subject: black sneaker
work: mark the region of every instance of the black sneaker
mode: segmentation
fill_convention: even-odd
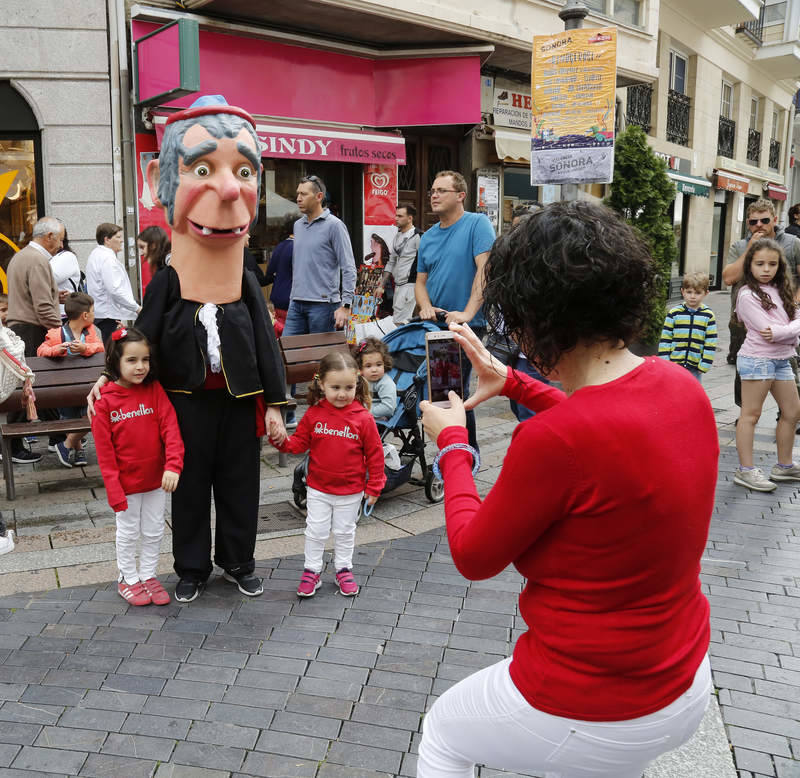
[[[243,594],[253,597],[261,595],[263,591],[262,579],[252,574],[245,574],[237,578],[226,571],[223,574],[223,578],[227,581],[237,584],[239,591]]]
[[[178,583],[175,590],[175,599],[179,602],[187,603],[193,601],[199,596],[205,588],[205,583],[198,582],[185,579],[181,579]]]
[[[41,454],[23,449],[12,453],[12,462],[20,464],[31,464],[39,462],[42,458]]]

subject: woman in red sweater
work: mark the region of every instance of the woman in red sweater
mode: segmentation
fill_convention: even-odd
[[[441,450],[437,458],[445,483],[445,512],[450,549],[457,568],[470,580],[488,579],[513,564],[526,580],[519,606],[528,628],[516,643],[512,657],[464,679],[440,697],[426,716],[418,763],[418,778],[471,778],[475,763],[516,771],[540,771],[555,778],[639,778],[650,760],[690,739],[703,716],[710,693],[708,602],[700,590],[699,571],[713,507],[719,444],[712,410],[702,387],[683,369],[658,359],[637,357],[626,348],[644,322],[654,285],[653,261],[633,231],[605,207],[579,202],[550,205],[496,243],[488,260],[484,301],[490,316],[503,316],[507,330],[539,371],[562,385],[564,392],[508,369],[492,358],[467,326],[450,325],[480,379],[475,394],[462,404],[454,394],[450,410],[423,404],[425,428]],[[500,393],[537,412],[516,428],[497,482],[482,502],[471,476],[475,454],[468,446],[464,412]]]

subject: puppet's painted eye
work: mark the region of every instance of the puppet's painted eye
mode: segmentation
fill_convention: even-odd
[[[194,173],[199,177],[206,177],[210,175],[210,169],[208,165],[203,163],[197,165],[194,169]]]
[[[242,165],[238,170],[238,174],[240,178],[245,179],[249,179],[253,174],[252,168],[247,165]]]

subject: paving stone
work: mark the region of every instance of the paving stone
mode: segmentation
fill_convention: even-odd
[[[185,739],[192,721],[187,719],[160,716],[148,714],[132,714],[128,715],[121,731],[126,734],[144,735],[174,739]]]
[[[151,696],[146,698],[141,712],[146,714],[187,719],[203,719],[209,707],[208,701],[182,699],[163,696]]]
[[[215,770],[194,766],[189,766],[172,763],[160,764],[154,778],[228,778],[232,774],[228,771]]]
[[[152,677],[157,678],[170,679],[174,677],[179,665],[178,661],[161,661],[154,659],[131,659],[124,660],[117,671],[118,674],[134,675],[142,677]]]
[[[177,744],[171,760],[182,764],[200,767],[209,767],[213,769],[236,771],[241,767],[246,753],[244,749],[217,745],[182,741]]]
[[[76,727],[88,729],[111,731],[119,731],[128,715],[124,712],[118,711],[98,710],[79,707],[66,710],[59,721],[60,726]]]
[[[362,687],[360,683],[356,683],[316,678],[302,677],[297,686],[298,692],[309,695],[334,698],[338,700],[345,700],[354,701],[358,699],[360,695]]]
[[[734,754],[737,767],[741,770],[749,770],[769,776],[775,775],[774,767],[772,760],[768,754],[736,747],[734,750]]]
[[[306,675],[307,678],[320,678],[347,682],[362,685],[366,683],[369,675],[369,669],[360,667],[352,667],[340,664],[335,664],[318,661],[310,662]]]
[[[324,738],[330,740],[337,739],[341,726],[341,720],[308,714],[298,714],[285,711],[277,711],[269,724],[269,730],[307,735],[318,738]]]
[[[255,752],[249,752],[246,756],[242,770],[244,774],[259,776],[266,778],[275,778],[279,776],[283,778],[314,778],[317,772],[318,763],[313,761],[277,756]]]
[[[299,713],[306,713],[338,719],[348,719],[352,710],[352,703],[337,697],[329,698],[299,693],[295,693],[289,696],[284,707],[288,711]]]
[[[101,752],[107,754],[153,760],[161,762],[168,761],[174,749],[175,740],[159,737],[152,737],[141,735],[110,733],[103,744]]]
[[[130,656],[137,644],[130,642],[111,641],[101,640],[93,640],[90,642],[84,643],[79,647],[78,652],[93,655],[118,657],[122,658]]]
[[[4,768],[9,766],[21,748],[21,745],[5,744],[0,744],[0,768]]]
[[[279,731],[263,731],[259,737],[255,749],[261,751],[282,755],[320,761],[324,758],[328,750],[330,740]]]
[[[111,691],[97,690],[89,690],[85,695],[80,704],[89,708],[113,711],[130,712],[140,712],[147,698],[145,695]]]
[[[28,687],[24,684],[10,684],[4,683],[0,685],[0,701],[10,700],[11,701],[19,701]]]
[[[334,763],[363,769],[367,768],[394,774],[398,772],[402,758],[401,752],[392,751],[360,745],[340,742],[336,742],[331,744],[326,761]]]
[[[64,711],[64,707],[37,703],[35,704],[7,701],[0,706],[0,721],[6,722],[54,725]]]
[[[83,751],[70,751],[62,749],[36,747],[32,746],[24,746],[13,761],[10,767],[22,770],[37,771],[62,774],[66,771],[68,774],[77,775],[87,758],[89,752]]]
[[[245,669],[239,671],[235,681],[235,685],[240,686],[245,686],[249,688],[262,689],[291,692],[296,688],[298,681],[298,677],[294,675],[288,675],[281,673],[276,673]]]
[[[390,773],[379,772],[328,763],[324,763],[317,774],[318,778],[394,778]]]
[[[241,726],[236,724],[218,721],[194,721],[188,734],[187,741],[229,746],[244,749],[253,749],[260,732],[257,728]]]
[[[421,713],[416,711],[364,703],[356,703],[351,717],[353,721],[377,725],[383,727],[392,727],[417,732],[422,718]]]
[[[427,701],[427,694],[419,693],[368,685],[364,687],[361,697],[360,702],[387,707],[421,712],[425,712]]]
[[[115,673],[122,661],[120,657],[101,656],[82,654],[72,654],[67,656],[57,671],[50,671],[51,675],[62,671],[78,671],[96,673]]]
[[[205,715],[206,721],[216,721],[239,725],[245,727],[253,727],[259,729],[274,727],[273,711],[263,708],[225,703],[212,703]]]
[[[408,750],[411,739],[410,733],[400,729],[350,721],[345,721],[338,741],[371,746],[378,748],[404,752]]]
[[[225,693],[222,701],[226,703],[265,708],[266,709],[283,709],[289,696],[288,692],[277,691],[260,689],[256,695],[249,688],[242,686],[232,686]]]
[[[75,670],[59,670],[50,670],[42,681],[42,685],[50,685],[68,687],[75,687],[81,689],[99,689],[106,677],[106,674],[101,672],[86,672]]]
[[[223,667],[242,668],[251,660],[257,657],[251,657],[248,653],[240,651],[229,651],[201,649],[194,648],[190,652],[187,661],[190,663],[196,663],[202,665],[210,665],[216,667]]]
[[[140,694],[150,695],[159,694],[167,683],[164,679],[154,678],[147,678],[131,675],[113,674],[109,674],[103,683],[101,689],[110,691],[129,692]]]
[[[136,644],[130,658],[137,660],[164,660],[177,663],[185,662],[190,653],[193,649],[186,646],[171,645],[152,643]]]
[[[35,742],[35,746],[46,748],[58,748],[90,752],[98,752],[107,736],[107,732],[94,729],[82,729],[74,727],[66,722],[65,726],[45,726]]]
[[[102,753],[103,754],[90,754],[79,775],[94,778],[108,778],[108,776],[125,776],[125,778],[151,778],[156,770],[157,762],[152,760],[139,759]]]

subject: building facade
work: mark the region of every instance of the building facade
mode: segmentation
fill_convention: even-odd
[[[94,245],[96,224],[121,218],[122,202],[119,175],[121,148],[114,141],[114,73],[111,66],[110,50],[113,40],[106,0],[76,0],[58,5],[44,0],[4,0],[0,17],[0,163],[0,269],[3,273],[13,253],[29,241],[34,222],[45,214],[60,217],[66,225],[71,243],[83,265]]]

